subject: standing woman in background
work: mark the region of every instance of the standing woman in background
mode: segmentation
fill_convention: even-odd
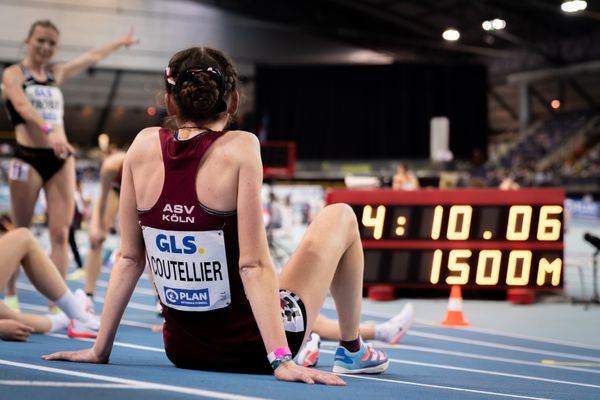
[[[106,45],[93,49],[66,63],[50,64],[58,44],[59,32],[56,26],[47,19],[34,22],[25,41],[26,55],[22,61],[5,69],[2,76],[3,99],[14,127],[17,142],[14,155],[9,168],[9,180],[13,218],[17,227],[30,227],[34,209],[40,190],[44,189],[47,202],[48,224],[51,247],[51,259],[64,277],[68,268],[68,233],[74,211],[75,171],[74,149],[67,139],[63,123],[64,101],[59,85],[77,74],[90,67],[120,48],[136,44],[132,30],[125,36]],[[7,297],[16,295],[17,272],[10,280],[7,290]],[[12,303],[18,305],[14,296]]]

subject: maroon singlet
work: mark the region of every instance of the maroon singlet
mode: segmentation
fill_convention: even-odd
[[[149,262],[156,280],[159,273],[163,279],[169,274],[171,281],[162,287],[157,286],[163,307],[164,322],[163,337],[167,356],[178,367],[195,369],[253,373],[272,372],[266,357],[266,351],[249,303],[246,297],[239,272],[239,249],[236,211],[226,212],[212,210],[200,204],[196,191],[196,179],[200,161],[212,143],[226,133],[210,131],[184,141],[178,141],[170,130],[161,129],[159,133],[165,172],[164,182],[161,194],[156,204],[148,210],[138,210],[139,221],[144,231]],[[225,274],[220,268],[224,262],[204,262],[196,244],[185,236],[185,232],[192,232],[200,237],[205,232],[222,232],[224,242],[230,297],[219,309],[202,310],[205,292],[170,288],[171,283],[183,285],[182,281],[198,281],[192,284],[202,285],[205,279],[211,285]],[[155,248],[151,254],[150,245],[168,253],[191,253],[177,255],[185,258],[186,262],[175,262],[170,266],[161,260],[161,255]],[[150,241],[146,235],[149,231],[156,232]],[[175,309],[178,305],[189,306],[187,310]],[[199,268],[198,264],[205,264],[205,269]],[[211,303],[215,296],[211,296]]]

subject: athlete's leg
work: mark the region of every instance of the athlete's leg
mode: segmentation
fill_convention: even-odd
[[[414,308],[412,303],[406,303],[399,313],[388,320],[370,325],[362,324],[359,331],[362,338],[367,340],[374,339],[395,344],[399,343],[400,339],[405,335],[411,327],[414,321]],[[324,339],[336,339],[340,337],[338,322],[333,319],[329,319],[320,313],[313,326],[312,330]]]
[[[85,292],[90,296],[95,293],[98,277],[103,263],[102,254],[102,248],[105,238],[92,238],[90,234],[90,250],[86,257],[84,266],[85,274]],[[106,208],[104,213],[102,226],[107,229],[113,224],[118,210],[119,199],[118,195],[111,190],[108,194],[106,200]],[[97,205],[95,205],[90,226],[90,229],[97,225],[96,219],[102,218],[98,212]]]
[[[69,228],[73,219],[75,202],[75,162],[74,157],[69,157],[61,169],[51,178],[45,183],[44,187],[47,203],[48,221],[48,225],[51,247],[51,252],[50,257],[63,277],[64,279],[67,273],[69,262],[68,252],[69,250],[68,238]]]
[[[318,334],[321,338],[326,339],[330,339],[335,340],[339,339],[340,335],[339,325],[337,320],[326,317],[322,314],[319,314],[312,328],[312,331]],[[359,334],[363,339],[368,340],[375,339],[375,326],[360,325],[359,330]]]
[[[355,214],[349,206],[341,204],[326,206],[309,226],[305,235],[282,272],[280,279],[280,286],[299,295],[305,304],[308,316],[307,334],[310,330],[319,313],[325,297],[329,289],[335,301],[339,320],[340,340],[349,341],[356,339],[359,333],[359,322],[362,298],[363,254]]]
[[[11,211],[14,225],[17,227],[23,227],[30,228],[35,206],[41,188],[43,183],[42,179],[35,169],[28,164],[19,159],[12,159],[10,163],[9,172],[9,183],[11,203]],[[6,290],[6,294],[10,296],[16,295],[16,284],[19,274],[19,269],[16,267],[8,282]]]
[[[51,331],[52,323],[49,317],[46,315],[23,313],[16,313],[7,306],[0,301],[0,320],[4,320],[9,319],[19,321],[32,328],[34,332],[41,333]]]
[[[67,289],[65,284],[60,278],[52,262],[44,252],[29,229],[25,228],[16,228],[0,237],[0,288],[3,288],[7,281],[10,274],[19,268],[20,263],[32,284],[43,294],[51,300],[55,300],[62,296]]]
[[[86,337],[94,336],[98,324],[91,315],[85,311],[84,303],[71,293],[52,261],[44,252],[29,229],[25,228],[17,228],[0,237],[0,289],[5,285],[11,271],[16,270],[21,263],[27,276],[34,287],[47,298],[55,303],[72,319],[77,320],[78,328],[85,331]],[[55,316],[48,317],[48,321],[43,322],[36,318],[25,316],[24,319],[16,318],[22,322],[40,324],[34,327],[39,330],[50,330],[52,326],[52,320]]]

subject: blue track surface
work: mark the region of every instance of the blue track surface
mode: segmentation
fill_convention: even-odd
[[[271,376],[245,375],[182,370],[171,365],[163,351],[161,334],[152,332],[150,327],[161,322],[154,309],[154,301],[148,280],[144,278],[140,282],[127,311],[108,365],[97,365],[42,361],[41,355],[56,351],[88,347],[90,342],[68,339],[65,334],[33,335],[27,343],[0,342],[0,399],[111,399],[167,399],[217,398],[223,399],[263,398],[292,400],[303,399],[391,398],[396,399],[479,399],[500,398],[543,399],[600,399],[600,349],[593,346],[579,346],[493,333],[468,328],[460,329],[417,324],[398,346],[379,345],[386,348],[392,361],[389,370],[383,375],[346,376],[347,387],[310,386],[278,382]],[[22,275],[18,288],[23,311],[44,312],[47,304]],[[331,370],[335,343],[323,342],[319,368]],[[102,272],[98,296],[102,300],[109,271]],[[365,312],[367,319],[382,320],[381,314]],[[81,282],[69,282],[72,288],[82,287]],[[552,360],[555,364],[543,364],[542,360]]]

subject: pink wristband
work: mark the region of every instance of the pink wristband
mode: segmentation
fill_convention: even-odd
[[[46,123],[45,123],[41,129],[43,133],[48,134],[51,130],[52,129],[50,125]]]
[[[269,363],[273,363],[275,360],[279,359],[284,356],[288,355],[291,356],[292,354],[291,350],[287,347],[279,347],[281,348],[277,348],[267,355],[267,356]]]

